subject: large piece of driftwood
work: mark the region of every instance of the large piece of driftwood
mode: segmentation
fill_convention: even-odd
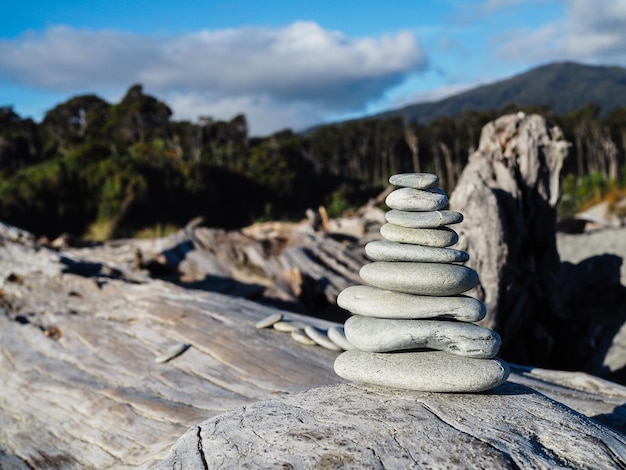
[[[473,294],[485,302],[488,312],[483,324],[499,332],[503,340],[501,354],[508,359],[525,363],[537,363],[553,354],[552,333],[545,330],[562,316],[560,287],[558,281],[560,265],[555,236],[556,206],[560,193],[559,181],[561,166],[567,154],[568,146],[558,128],[549,126],[541,116],[520,114],[502,116],[482,129],[479,148],[472,154],[450,199],[450,207],[464,214],[464,222],[458,226],[459,240],[457,246],[470,254],[468,265],[476,270],[480,277],[480,285]]]
[[[331,365],[337,353],[295,343],[287,333],[255,329],[254,323],[277,310],[242,298],[180,287],[160,281],[121,278],[118,269],[107,264],[77,258],[43,248],[34,248],[6,241],[0,243],[0,371],[0,467],[19,468],[113,468],[149,466],[164,456],[175,440],[190,426],[206,418],[250,402],[338,382]],[[164,364],[154,359],[180,343],[192,346],[181,355]],[[324,327],[329,323],[287,312],[286,316]]]
[[[455,468],[622,468],[626,466],[626,437],[600,425],[525,386],[508,383],[487,394],[441,394],[412,392],[372,386],[347,384],[310,390],[306,392],[244,406],[209,420],[190,430],[178,441],[158,469],[264,468],[356,468],[380,469],[417,468],[432,469]]]
[[[620,267],[626,254],[622,244],[606,243],[615,237],[608,231],[598,235],[580,235],[573,249],[567,249],[565,239],[561,238],[562,251],[566,260],[581,262],[577,265],[560,262],[555,233],[556,212],[555,206],[560,194],[559,174],[568,146],[558,128],[550,126],[542,117],[535,115],[526,116],[521,114],[504,116],[486,125],[483,129],[478,150],[472,154],[450,199],[450,207],[465,214],[464,222],[455,227],[461,237],[457,247],[470,253],[468,264],[480,274],[480,286],[469,294],[480,298],[487,305],[487,315],[482,323],[498,332],[502,338],[501,357],[510,361],[559,369],[582,370],[623,383],[626,379],[626,363],[624,356],[626,341],[626,288],[620,281]],[[599,250],[593,254],[585,245],[595,240]],[[603,256],[587,258],[596,253]]]
[[[268,329],[258,331],[254,326],[257,321],[279,310],[243,298],[203,289],[197,284],[189,288],[151,278],[147,270],[133,270],[135,251],[139,246],[150,257],[172,249],[172,238],[150,241],[121,241],[104,245],[55,251],[38,245],[32,235],[0,224],[0,407],[0,468],[126,468],[149,467],[165,459],[171,446],[188,428],[197,429],[200,422],[252,403],[343,382],[331,369],[338,353],[294,342],[289,335]],[[510,380],[527,385],[614,429],[624,431],[625,388],[582,374],[556,373],[560,380],[552,380],[551,372],[534,369],[515,369]],[[154,361],[176,345],[191,345],[181,355],[161,364]],[[286,316],[323,327],[333,323],[283,311]],[[385,412],[385,398],[380,398],[380,413]],[[535,411],[539,416],[545,411],[539,405]]]

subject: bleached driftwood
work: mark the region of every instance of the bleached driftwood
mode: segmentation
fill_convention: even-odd
[[[250,402],[338,382],[331,366],[337,353],[295,343],[288,334],[254,328],[255,322],[277,310],[239,297],[178,287],[158,280],[125,278],[118,268],[42,248],[37,249],[4,240],[0,242],[0,420],[0,467],[19,468],[114,468],[150,466],[163,457],[177,438],[189,427],[206,418]],[[192,345],[184,353],[168,362],[158,364],[155,359],[179,343]],[[330,323],[285,312],[286,316],[324,327]]]
[[[415,392],[355,384],[346,384],[314,389],[306,392],[244,406],[209,420],[189,430],[176,444],[158,469],[245,468],[359,468],[378,469],[417,468],[432,469],[455,468],[623,468],[626,464],[626,437],[591,420],[525,386],[508,383],[488,393],[476,394],[440,394]]]
[[[153,241],[121,241],[105,245],[57,251],[38,246],[32,236],[0,225],[0,430],[0,468],[125,468],[150,467],[160,462],[167,467],[168,450],[187,429],[198,430],[201,422],[261,401],[252,409],[264,409],[263,401],[312,389],[313,397],[302,399],[310,404],[333,393],[364,394],[380,416],[402,403],[408,406],[413,400],[403,392],[374,391],[343,383],[331,368],[338,353],[294,342],[288,334],[254,328],[257,321],[278,310],[240,297],[204,289],[215,284],[181,286],[151,278],[146,270],[133,270],[137,246],[149,257],[162,251],[172,254],[172,246],[185,247],[168,239]],[[585,439],[590,450],[596,444],[619,450],[620,441],[605,425],[624,433],[625,388],[584,375],[517,368],[510,378],[560,401],[603,424],[594,424],[529,390],[521,395],[438,396],[440,405],[449,400],[466,403],[478,400],[484,405],[474,408],[468,406],[466,419],[487,420],[498,405],[527,397],[528,412],[542,417],[549,409],[560,417],[553,424],[556,433],[562,420],[575,415],[573,428],[582,423],[598,432]],[[476,453],[490,448],[465,433],[442,424],[458,443],[476,443]],[[373,452],[383,456],[394,439],[381,441],[352,465],[366,467]],[[506,421],[512,441],[538,451],[542,448],[524,440],[530,435]],[[154,360],[179,344],[191,345],[181,355],[161,364]],[[323,439],[311,431],[286,437],[294,442]],[[333,323],[284,312],[286,316],[323,327]],[[399,428],[394,436],[406,447],[414,440]],[[336,395],[333,404],[341,412],[343,399]],[[336,467],[341,463],[329,457],[321,462]],[[328,393],[315,391],[329,385]],[[429,415],[423,406],[418,413]],[[451,447],[450,459],[458,447]],[[176,283],[187,285],[175,276]],[[225,283],[234,281],[224,276]]]

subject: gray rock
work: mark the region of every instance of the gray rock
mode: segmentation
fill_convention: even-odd
[[[406,173],[402,174],[398,174],[392,175],[389,179],[389,183],[396,186],[407,187],[418,189],[424,189],[435,185],[439,181],[439,177],[437,175],[428,173]]]
[[[283,315],[279,313],[275,313],[275,314],[270,315],[259,321],[255,324],[255,328],[260,329],[267,328],[281,321],[283,317]]]
[[[356,347],[346,338],[344,328],[343,326],[338,325],[329,328],[327,332],[328,338],[342,349],[345,350],[351,350]]]
[[[346,288],[338,296],[337,303],[340,307],[355,314],[378,318],[401,319],[426,319],[430,318],[451,319],[467,322],[479,321],[485,317],[486,309],[483,303],[475,298],[461,295],[445,297],[423,296],[385,290],[374,287],[358,285]]]
[[[389,210],[385,215],[386,220],[390,223],[409,228],[436,228],[441,226],[459,223],[463,221],[463,215],[459,212],[447,210],[423,212],[416,212],[393,210]]]
[[[348,319],[345,323],[345,334],[349,341],[359,349],[371,352],[386,352],[425,348],[443,351],[460,356],[478,358],[491,358],[497,355],[501,342],[499,335],[492,330],[470,323],[439,320],[411,320],[374,318],[357,315]]]
[[[448,264],[395,262],[378,261],[363,266],[360,271],[361,278],[367,283],[375,287],[407,293],[422,295],[445,296],[459,294],[476,286],[480,282],[477,273],[473,270],[464,266]]]
[[[335,372],[344,379],[384,386],[429,392],[479,392],[493,388],[505,382],[509,374],[508,365],[499,359],[479,359],[456,356],[441,351],[409,352],[391,354],[385,353],[371,353],[356,349],[339,355],[334,364]]]
[[[322,347],[331,350],[336,351],[340,351],[343,349],[329,339],[326,331],[311,325],[304,327],[305,333],[317,344]]]
[[[160,355],[155,358],[155,362],[160,363],[166,363],[184,353],[192,345],[185,343],[176,343],[176,344],[167,349],[164,353]]]
[[[385,200],[386,204],[392,209],[407,211],[434,211],[444,209],[448,204],[448,198],[443,190],[436,188],[432,188],[424,190],[409,188],[400,188],[390,193]]]
[[[418,262],[447,263],[460,262],[464,262],[468,260],[469,256],[467,252],[459,250],[447,248],[430,247],[393,242],[386,240],[379,240],[368,243],[365,247],[366,254],[372,259],[378,261],[395,261]]]
[[[299,328],[292,331],[291,334],[292,339],[297,342],[301,344],[308,345],[315,345],[316,343],[308,336],[304,330],[304,329]]]
[[[383,237],[390,241],[402,243],[434,247],[446,247],[455,244],[458,240],[458,236],[455,231],[446,227],[436,228],[408,228],[393,224],[387,223],[380,228],[380,232]]]
[[[278,331],[283,332],[292,332],[298,329],[304,329],[307,325],[306,323],[298,321],[285,320],[273,323],[273,328]]]

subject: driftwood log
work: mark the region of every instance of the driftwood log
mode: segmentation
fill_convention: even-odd
[[[332,451],[322,459],[328,431],[334,433],[328,448],[353,438],[354,462],[342,462],[349,467],[367,467],[375,456],[411,463],[422,454],[464,461],[466,453],[495,462],[550,462],[549,457],[585,449],[612,466],[623,465],[626,388],[583,374],[514,367],[508,386],[492,395],[422,395],[343,384],[331,368],[337,352],[295,343],[288,334],[254,328],[256,322],[279,309],[218,290],[250,295],[249,284],[225,276],[217,280],[200,273],[195,281],[189,273],[165,273],[173,282],[152,278],[147,267],[152,259],[163,267],[213,265],[215,258],[190,248],[183,257],[184,243],[191,243],[189,233],[154,241],[130,240],[83,248],[50,249],[39,245],[30,234],[0,224],[0,458],[0,468],[143,468],[193,462],[204,468],[195,440],[185,437],[169,451],[186,430],[202,439],[217,439],[221,432],[231,442],[247,441],[258,422],[240,434],[238,426],[217,428],[213,437],[207,423],[226,424],[244,410],[296,410],[299,399],[303,402],[290,427],[283,428],[284,446],[320,443],[306,460],[327,468],[341,466]],[[413,448],[421,421],[403,424],[397,412],[402,409],[424,419],[431,432],[427,440]],[[334,424],[342,414],[359,420],[361,436],[343,433]],[[581,442],[546,441],[548,423],[543,416],[552,416],[553,435],[578,437]],[[285,316],[323,327],[333,323],[280,310]],[[395,431],[379,422],[387,411],[397,420]],[[164,363],[155,362],[174,347],[182,354]],[[436,436],[448,436],[455,445],[436,446]],[[212,247],[219,255],[246,245]],[[211,469],[231,454],[205,460]],[[336,241],[324,234],[308,234],[314,240]],[[337,414],[326,423],[322,413],[333,413],[330,398]],[[315,269],[330,269],[317,258],[313,258]],[[484,427],[496,420],[499,426],[485,434]],[[260,452],[271,446],[259,436]],[[247,456],[242,454],[229,461],[235,466]],[[559,464],[575,466],[571,456]],[[255,241],[248,236],[239,241],[253,245]],[[137,267],[137,248],[144,253]],[[360,417],[356,405],[368,411]],[[203,441],[203,453],[213,445]],[[311,246],[301,249],[312,255]]]
[[[158,469],[242,468],[358,468],[379,469],[422,468],[426,469],[453,468],[544,468],[624,468],[626,464],[626,437],[599,425],[559,403],[525,386],[508,383],[489,393],[477,394],[442,394],[413,392],[355,384],[336,385],[248,405],[211,419],[188,431],[176,444]]]
[[[504,116],[486,125],[483,129],[478,150],[472,154],[450,199],[450,207],[465,214],[464,222],[458,225],[460,240],[456,247],[469,252],[471,258],[467,264],[479,273],[481,283],[475,291],[469,293],[484,301],[488,312],[483,324],[498,331],[502,338],[501,356],[508,361],[560,369],[581,370],[624,383],[626,379],[626,363],[623,356],[626,346],[626,288],[620,281],[620,269],[626,252],[604,244],[600,248],[603,255],[583,260],[570,250],[564,250],[570,260],[581,261],[578,265],[560,262],[555,230],[556,218],[556,204],[560,195],[560,172],[568,147],[559,129],[549,125],[542,116],[520,114]]]
[[[558,281],[560,264],[556,243],[556,207],[560,194],[560,172],[568,147],[559,128],[548,126],[543,116],[518,114],[500,117],[483,128],[478,149],[472,154],[450,199],[450,207],[464,214],[464,222],[458,226],[460,242],[456,245],[470,254],[468,265],[476,270],[480,277],[480,284],[473,294],[485,302],[488,314],[482,323],[498,332],[503,340],[502,357],[526,363],[538,363],[551,354],[551,332],[546,331],[546,324],[562,317],[561,295]]]

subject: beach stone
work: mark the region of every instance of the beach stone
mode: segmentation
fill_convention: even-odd
[[[437,175],[429,173],[406,173],[402,174],[398,174],[392,175],[389,179],[389,183],[396,186],[407,187],[418,189],[424,189],[435,185],[439,181],[439,177]]]
[[[342,349],[345,350],[351,350],[356,347],[346,338],[344,328],[343,326],[337,325],[338,326],[333,326],[328,329],[327,334],[328,338]]]
[[[377,240],[366,244],[365,249],[367,256],[376,261],[395,261],[418,262],[443,263],[464,262],[468,260],[469,256],[467,252],[455,249],[435,247],[430,247],[419,245],[413,245],[383,240]]]
[[[357,315],[346,320],[344,328],[347,339],[360,350],[372,352],[386,352],[425,348],[443,351],[459,356],[488,359],[496,356],[501,343],[499,335],[492,330],[470,323],[439,320],[411,320],[374,318]]]
[[[304,329],[300,328],[296,329],[291,332],[291,336],[293,340],[301,344],[308,345],[315,345],[316,343],[308,336],[304,330]]]
[[[256,328],[259,329],[267,328],[282,320],[283,316],[282,314],[278,313],[269,316],[257,322],[255,325]]]
[[[383,237],[390,241],[402,243],[435,247],[446,247],[455,244],[458,240],[458,236],[455,231],[446,227],[436,228],[426,228],[422,229],[416,228],[408,228],[393,224],[387,223],[380,228],[380,232]]]
[[[456,295],[473,288],[480,282],[477,273],[473,270],[464,266],[449,264],[421,263],[377,261],[363,266],[360,271],[361,278],[367,283],[375,287],[412,294],[440,296]]]
[[[463,221],[463,215],[459,212],[447,210],[422,212],[415,212],[395,210],[389,210],[385,215],[387,222],[404,227],[411,228],[435,228],[452,224],[457,224]]]
[[[342,348],[329,339],[326,331],[311,325],[309,325],[304,328],[305,332],[315,343],[324,348],[335,351],[341,351]]]
[[[297,321],[283,320],[273,324],[273,328],[278,331],[282,332],[286,332],[290,333],[298,329],[303,329],[308,325],[303,322]]]
[[[407,211],[435,211],[443,209],[448,206],[448,198],[444,191],[438,188],[431,188],[423,190],[410,188],[401,188],[391,192],[387,197],[385,201],[387,205],[392,209]]]
[[[388,353],[372,353],[355,349],[343,353],[336,358],[334,365],[335,372],[341,377],[350,381],[361,382],[384,386],[428,392],[449,392],[453,393],[470,392],[481,392],[495,387],[505,382],[509,374],[509,366],[498,358],[488,359],[480,359],[457,356],[439,351]]]
[[[354,314],[372,317],[394,319],[427,319],[434,318],[472,322],[482,320],[486,314],[486,309],[484,304],[476,298],[462,295],[445,297],[423,296],[385,290],[370,286],[359,285],[346,288],[337,296],[337,304],[342,308]]]

